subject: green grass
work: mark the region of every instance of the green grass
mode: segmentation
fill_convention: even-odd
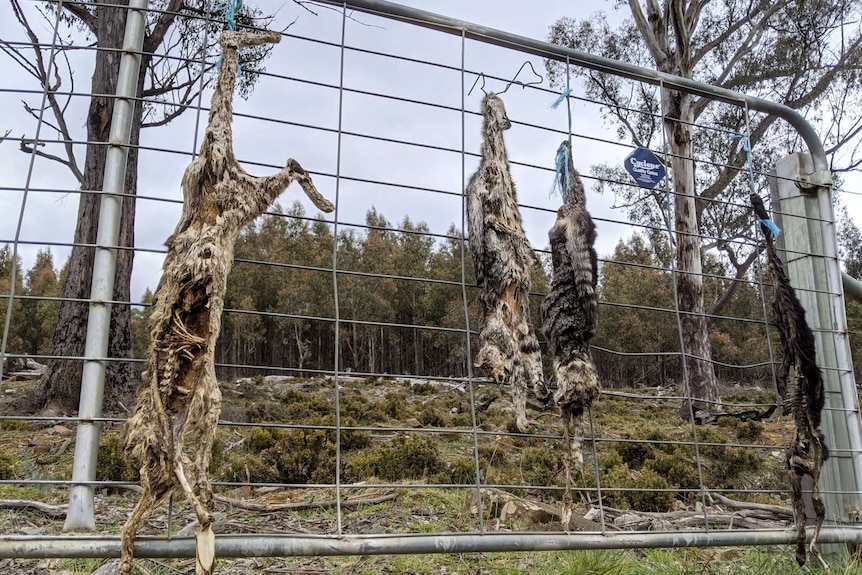
[[[601,550],[513,553],[437,554],[348,557],[294,558],[260,558],[254,568],[247,571],[227,560],[218,560],[217,571],[232,574],[241,572],[251,574],[264,573],[267,568],[277,566],[281,572],[288,572],[324,574],[348,573],[358,575],[557,575],[565,574],[584,575],[806,575],[826,572],[816,563],[800,569],[795,563],[789,548],[755,547],[739,548],[617,550]],[[143,560],[136,572],[157,575],[173,575],[184,572],[189,565],[189,560],[165,561]],[[105,561],[98,559],[59,559],[53,565],[58,571],[71,575],[91,574]],[[862,565],[854,561],[830,561],[830,567],[833,575],[862,575]]]
[[[348,572],[362,574],[388,574],[437,575],[442,573],[472,575],[558,575],[562,574],[585,575],[793,575],[825,572],[818,564],[800,569],[795,563],[789,548],[732,548],[728,549],[664,549],[640,551],[598,550],[559,552],[410,555],[340,559],[322,559],[314,566],[332,569],[333,573]],[[830,566],[834,575],[862,575],[862,566],[855,562],[833,562]]]

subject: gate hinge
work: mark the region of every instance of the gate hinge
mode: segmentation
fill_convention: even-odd
[[[812,190],[819,187],[832,187],[832,173],[828,170],[821,170],[810,173],[803,173],[798,175],[796,181],[797,187],[803,190]]]

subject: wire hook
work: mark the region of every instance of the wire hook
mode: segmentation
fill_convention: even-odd
[[[543,76],[537,73],[531,61],[527,60],[521,66],[513,78],[499,94],[503,94],[514,84],[518,84],[522,86],[522,88],[532,85],[541,85],[544,81]],[[518,77],[527,65],[530,69],[530,70],[534,76],[538,78],[538,80],[534,80],[526,83],[516,81]]]
[[[467,95],[470,96],[472,92],[475,88],[480,79],[482,80],[482,85],[481,83],[480,90],[484,93],[482,94],[487,94],[485,87],[485,77],[484,73],[479,73],[476,78]]]

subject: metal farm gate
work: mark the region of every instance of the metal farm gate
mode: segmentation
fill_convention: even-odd
[[[234,500],[263,493],[299,493],[327,509],[326,522],[287,521],[282,530],[219,534],[215,542],[219,558],[770,545],[792,543],[791,515],[780,526],[757,522],[757,515],[727,506],[742,499],[786,505],[788,492],[781,470],[792,423],[773,435],[722,435],[691,420],[674,435],[634,437],[621,424],[626,413],[674,410],[687,396],[679,338],[664,349],[595,348],[598,362],[642,361],[628,385],[609,383],[586,421],[584,471],[574,487],[589,518],[578,533],[511,527],[500,514],[507,493],[542,500],[553,510],[565,486],[563,474],[529,473],[564,445],[561,435],[546,424],[554,414],[535,412],[540,431],[525,435],[490,421],[489,412],[505,412],[509,395],[472,371],[476,331],[463,210],[463,191],[477,158],[480,87],[511,88],[505,96],[514,127],[507,135],[526,228],[539,250],[559,204],[547,195],[555,168],[550,156],[562,138],[572,137],[575,163],[591,187],[587,158],[621,158],[631,150],[589,126],[600,116],[600,103],[573,94],[566,97],[569,113],[548,108],[560,91],[510,74],[525,58],[538,71],[546,60],[620,76],[621,81],[686,91],[750,113],[777,114],[800,134],[808,153],[789,157],[772,170],[772,207],[785,231],[788,270],[817,336],[818,358],[828,388],[823,428],[832,451],[821,480],[828,508],[822,543],[862,542],[859,524],[862,486],[862,429],[851,361],[826,155],[817,134],[801,116],[783,105],[381,0],[351,0],[317,8],[321,36],[308,37],[286,30],[248,102],[236,101],[235,126],[238,158],[257,173],[274,173],[290,155],[311,170],[319,188],[338,206],[332,216],[314,218],[295,208],[270,217],[300,235],[314,232],[325,250],[316,261],[292,261],[288,256],[238,259],[233,275],[247,282],[264,271],[273,275],[273,292],[323,279],[324,290],[293,291],[287,309],[237,306],[224,312],[237,349],[221,351],[225,395],[245,402],[246,415],[225,411],[220,425],[221,448],[227,452],[297,431],[309,442],[317,431],[332,440],[332,469],[306,481],[264,481],[248,468],[215,483],[217,492]],[[67,529],[96,529],[87,535],[41,530],[0,535],[0,558],[118,558],[119,523],[103,524],[109,492],[135,481],[98,477],[96,456],[109,433],[116,435],[124,419],[101,416],[111,307],[131,304],[141,314],[141,301],[115,301],[112,289],[131,110],[148,102],[134,90],[148,0],[130,0],[102,199],[85,354],[83,387],[78,417],[31,417],[7,413],[0,418],[4,430],[78,427],[71,474],[29,462],[0,484],[51,501],[68,497]],[[156,285],[164,241],[180,214],[179,183],[183,168],[198,149],[207,99],[199,100],[179,121],[145,134],[140,143],[135,290]],[[81,192],[49,169],[49,159],[21,153],[20,173],[2,171],[2,193],[19,201],[20,211],[3,214],[5,241],[26,258],[45,246],[66,254],[72,243],[59,238],[40,212],[74,200]],[[344,243],[383,237],[411,238],[456,260],[458,276],[421,277],[408,270],[356,263]],[[428,449],[448,450],[457,455],[414,479],[389,479],[378,461],[377,482],[357,481],[346,470],[361,463],[349,443],[361,437],[364,447],[402,442],[407,451],[389,453],[396,458]],[[448,494],[441,505],[464,505],[462,524],[442,526],[413,519],[363,528],[361,504],[432,491]],[[752,315],[738,318],[732,310],[711,318],[712,323],[750,325],[752,338],[741,344],[761,349],[760,360],[744,365],[716,358],[723,380],[760,378],[764,398],[773,392],[774,342],[769,336],[767,306],[760,303]],[[456,303],[438,323],[402,322],[386,300],[371,306],[369,294],[414,289],[420,298],[439,293]],[[262,385],[276,386],[285,405],[317,393],[323,400],[316,424],[285,419],[287,412],[247,416]],[[642,524],[647,512],[626,517],[608,501],[638,500],[663,494],[689,502],[679,513],[688,523]],[[759,484],[704,468],[703,453],[718,450],[774,468],[778,481]],[[135,553],[142,558],[192,557],[195,539],[176,533],[172,509],[160,535],[140,537]],[[694,483],[645,485],[631,479],[645,456],[687,461]],[[644,322],[680,324],[676,298],[657,297],[652,305],[602,299],[601,313],[638,314]],[[619,217],[596,217],[600,237],[619,240],[642,228],[610,209],[608,197],[589,193],[590,207]],[[44,99],[31,138],[19,141],[54,154],[64,143],[46,116]],[[283,346],[299,346],[286,360],[259,355],[265,320],[279,322]],[[12,301],[57,301],[59,297],[22,298],[12,276],[1,358],[24,357],[8,338],[16,319]],[[604,260],[602,270],[648,271],[658,278],[674,278],[673,263]],[[351,409],[375,393],[388,405],[384,421],[359,421]],[[9,109],[44,94],[17,84],[1,85],[0,94]],[[63,23],[57,18],[51,43],[41,47],[49,70],[70,52],[58,39]],[[502,453],[521,462],[519,475],[492,476],[487,462]],[[727,411],[765,410],[775,399],[728,399]],[[604,458],[622,454],[632,474],[627,477],[600,468]],[[448,375],[428,366],[431,347],[450,356]],[[51,89],[73,101],[86,101],[91,94],[63,84]],[[302,345],[316,336],[330,356],[308,357]],[[372,207],[392,217],[410,217],[400,227],[365,213]],[[739,280],[763,297],[762,273]],[[480,54],[494,60],[494,69],[476,69],[468,63]],[[424,129],[405,134],[399,125],[419,116]],[[310,299],[325,298],[332,314],[318,315]],[[67,235],[74,217],[62,216],[55,224]],[[755,245],[756,226],[749,236],[729,241]],[[252,158],[242,150],[265,139]],[[86,55],[94,49],[82,41],[73,47]],[[668,178],[656,189],[670,197]],[[600,257],[612,252],[614,241],[599,249]],[[41,363],[57,359],[45,354],[31,357]],[[519,135],[530,134],[530,145],[518,145]],[[206,66],[206,53],[193,63]]]

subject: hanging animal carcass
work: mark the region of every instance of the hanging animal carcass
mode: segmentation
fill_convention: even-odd
[[[570,142],[562,141],[557,152],[557,183],[564,200],[549,234],[552,257],[553,275],[548,293],[542,303],[543,330],[553,357],[554,375],[557,387],[553,397],[562,412],[567,440],[571,422],[575,425],[570,447],[570,463],[581,465],[583,460],[580,448],[580,425],[584,411],[590,406],[599,393],[598,375],[590,352],[590,341],[596,332],[598,320],[597,269],[597,256],[594,246],[596,236],[595,225],[586,207],[585,191],[579,175],[573,165]]]
[[[796,525],[796,561],[801,567],[806,561],[805,533],[806,512],[802,489],[803,478],[807,475],[812,479],[811,489],[812,503],[815,514],[815,528],[809,548],[810,553],[819,558],[817,541],[825,516],[826,509],[819,492],[819,480],[822,464],[830,456],[820,427],[825,398],[822,374],[816,363],[815,337],[807,322],[805,311],[798,299],[775,248],[773,229],[778,230],[773,226],[759,194],[751,193],[750,200],[765,237],[768,270],[772,280],[774,295],[772,306],[773,319],[779,333],[783,358],[776,376],[778,390],[795,423],[794,439],[786,452],[786,463],[790,473],[791,495]],[[792,373],[792,385],[787,384]]]
[[[526,392],[531,386],[538,397],[543,398],[547,395],[543,379],[540,348],[530,319],[529,294],[532,284],[531,271],[539,263],[524,233],[502,132],[512,127],[503,103],[494,93],[488,93],[482,100],[483,127],[482,132],[481,160],[477,170],[470,179],[466,189],[466,201],[469,237],[480,301],[480,349],[476,358],[476,366],[485,369],[498,384],[510,384],[518,429],[526,432],[529,425],[526,413]]]
[[[120,575],[131,575],[134,537],[149,514],[174,492],[180,489],[191,503],[198,519],[196,562],[196,574],[212,574],[215,562],[211,512],[212,491],[207,474],[216,427],[220,412],[221,395],[216,378],[214,364],[215,343],[219,335],[228,275],[233,263],[235,242],[242,228],[262,214],[286,187],[296,180],[318,208],[329,213],[335,207],[317,192],[309,174],[292,158],[280,172],[270,177],[252,177],[237,164],[232,147],[232,102],[237,70],[237,49],[281,40],[278,33],[224,32],[220,39],[224,59],[212,99],[209,122],[198,157],[186,168],[182,182],[184,201],[181,219],[167,242],[168,249],[149,324],[151,341],[146,360],[146,376],[140,387],[134,412],[124,429],[124,448],[128,458],[140,472],[143,494],[123,529]]]

